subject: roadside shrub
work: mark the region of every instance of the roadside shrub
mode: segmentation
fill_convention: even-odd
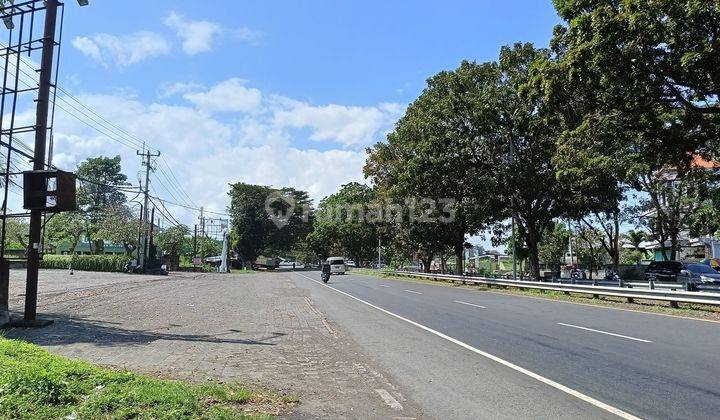
[[[124,267],[128,260],[128,256],[92,255],[75,255],[71,256],[65,255],[45,255],[41,261],[40,267],[47,269],[68,269],[72,263],[73,270],[84,271],[115,272],[122,272]]]

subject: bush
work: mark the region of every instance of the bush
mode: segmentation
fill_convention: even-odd
[[[71,256],[65,255],[45,255],[41,261],[40,267],[47,269],[67,269],[72,265],[73,270],[84,271],[115,272],[123,272],[125,266],[129,259],[127,256],[93,255],[75,255]]]

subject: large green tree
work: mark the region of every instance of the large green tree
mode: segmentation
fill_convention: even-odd
[[[666,189],[667,182],[659,176],[670,167],[681,173],[679,183],[690,184],[692,175],[688,170],[695,156],[717,157],[719,149],[720,94],[720,3],[716,0],[656,0],[555,0],[554,4],[565,23],[556,27],[552,43],[553,58],[544,62],[535,80],[556,112],[563,117],[565,131],[559,139],[558,151],[554,159],[561,180],[581,191],[589,207],[617,211],[619,184],[631,187],[639,192],[645,206],[643,213],[655,215],[647,220],[656,239],[673,241],[670,252],[674,258],[677,248],[676,234],[686,228],[683,218],[692,219],[693,209],[700,209],[705,201],[690,189]],[[676,195],[673,204],[658,198],[664,195]]]
[[[45,226],[45,240],[51,244],[57,246],[66,241],[69,247],[68,251],[70,255],[74,254],[77,246],[81,241],[85,234],[86,224],[86,220],[84,216],[81,212],[75,211],[74,212],[58,213],[48,220]]]
[[[305,192],[289,188],[278,189],[266,186],[241,183],[232,184],[229,193],[231,199],[230,212],[232,219],[232,227],[234,247],[243,263],[247,265],[265,252],[274,253],[290,251],[298,242],[305,238],[308,228],[306,215],[310,214],[310,200]]]
[[[86,230],[89,238],[96,238],[93,242],[95,252],[103,252],[103,241],[97,238],[97,233],[100,228],[100,223],[105,213],[108,209],[122,205],[126,202],[126,196],[117,188],[128,186],[127,176],[122,173],[121,160],[119,155],[112,158],[102,156],[89,158],[79,164],[76,173],[80,183],[80,187],[77,193],[77,204],[86,216],[87,223]]]
[[[359,264],[373,258],[377,249],[378,237],[378,228],[381,221],[376,217],[378,209],[373,206],[375,191],[367,185],[354,182],[342,186],[338,192],[327,197],[320,202],[313,225],[313,229],[307,236],[308,243],[318,256],[326,258],[333,253],[342,253],[355,260]]]
[[[140,223],[139,218],[133,215],[131,210],[127,205],[120,204],[107,207],[103,212],[101,218],[96,227],[94,239],[101,240],[107,240],[115,244],[122,244],[127,255],[130,256],[138,247]]]
[[[189,230],[187,226],[183,225],[176,225],[162,231],[156,235],[156,242],[166,257],[169,264],[169,269],[176,269],[179,265],[179,258],[183,247],[186,243],[186,239],[189,235]]]
[[[499,73],[496,63],[479,64],[465,61],[455,70],[441,72],[429,79],[421,95],[410,105],[385,142],[377,143],[369,152],[365,173],[377,187],[381,196],[395,203],[402,203],[407,207],[406,216],[420,212],[423,216],[420,222],[409,220],[398,227],[404,230],[401,236],[429,259],[436,253],[445,253],[448,248],[454,251],[457,273],[463,272],[463,254],[466,236],[475,234],[500,217],[501,190],[493,169],[500,164],[499,156],[491,152],[496,136],[495,126],[498,122],[496,85]]]
[[[548,59],[548,52],[528,44],[516,44],[511,47],[502,47],[499,64],[501,74],[498,81],[499,101],[495,104],[500,112],[497,131],[498,142],[496,153],[503,155],[503,165],[498,166],[498,176],[508,197],[506,202],[516,219],[518,233],[527,248],[530,276],[537,280],[540,274],[539,255],[539,243],[548,230],[554,229],[554,220],[568,213],[571,195],[568,185],[558,181],[553,160],[556,150],[557,139],[563,127],[560,117],[538,91],[531,89],[531,72],[535,67],[543,65]]]

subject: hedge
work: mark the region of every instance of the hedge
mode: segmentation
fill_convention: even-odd
[[[115,272],[122,272],[129,259],[127,256],[93,255],[75,255],[71,256],[65,255],[45,255],[41,261],[40,267],[47,269],[68,269],[72,263],[73,270],[84,271]]]

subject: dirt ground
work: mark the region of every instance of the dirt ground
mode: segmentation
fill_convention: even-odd
[[[154,376],[195,381],[210,379],[238,382],[257,388],[267,389],[298,396],[301,402],[279,415],[290,418],[393,418],[399,414],[384,403],[377,390],[386,390],[405,406],[403,417],[421,417],[386,374],[358,350],[358,346],[343,333],[314,306],[307,291],[299,287],[284,273],[224,274],[179,273],[168,276],[148,276],[107,273],[76,272],[72,276],[65,270],[43,270],[40,276],[39,315],[56,320],[53,326],[41,329],[15,329],[4,332],[8,338],[21,338],[41,345],[58,354],[106,366],[125,368]],[[24,272],[14,270],[11,274],[10,307],[16,317],[23,308]]]

